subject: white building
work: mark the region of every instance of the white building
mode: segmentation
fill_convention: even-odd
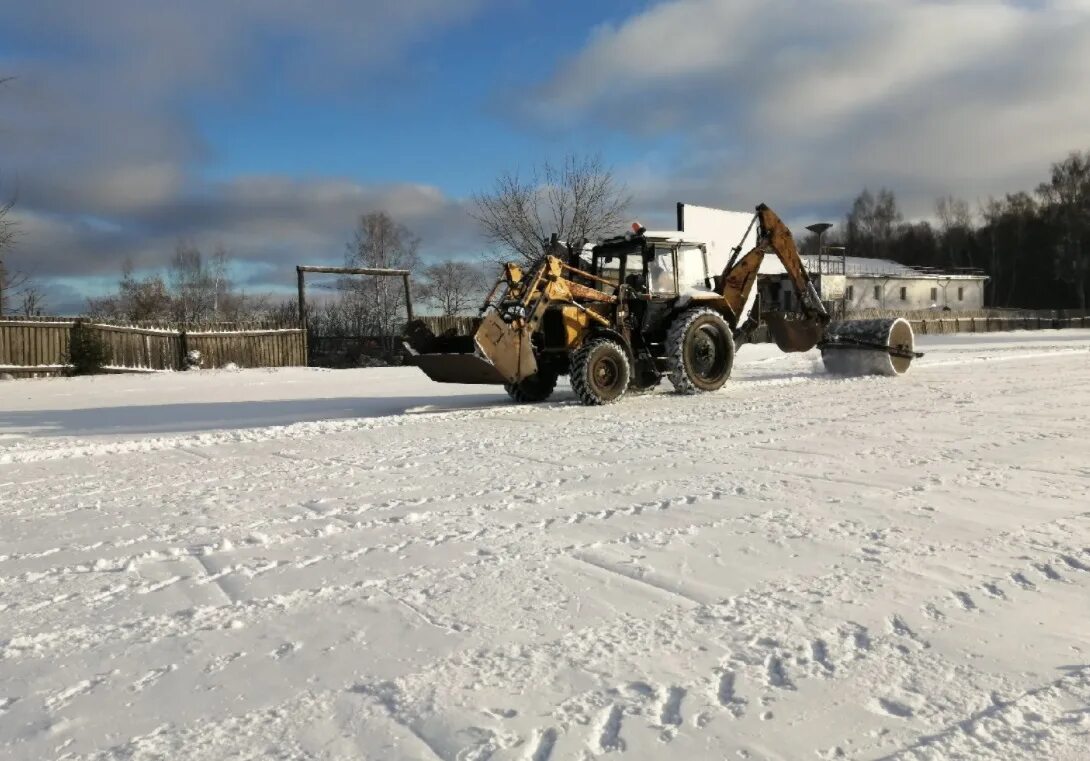
[[[817,281],[822,298],[828,301],[842,301],[846,310],[876,309],[901,311],[933,309],[962,311],[983,309],[984,303],[984,285],[988,277],[978,270],[962,270],[947,272],[925,268],[914,268],[888,260],[845,256],[824,256],[819,262],[817,257],[806,257],[808,268]]]

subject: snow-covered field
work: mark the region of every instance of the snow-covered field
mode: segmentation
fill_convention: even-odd
[[[924,358],[900,379],[835,379],[821,373],[815,355],[785,356],[768,347],[743,347],[730,385],[704,398],[656,394],[598,410],[577,406],[566,389],[547,405],[518,408],[493,388],[434,385],[413,369],[247,371],[0,383],[0,759],[367,759],[560,761],[610,754],[625,759],[1090,759],[1090,330],[923,339]]]

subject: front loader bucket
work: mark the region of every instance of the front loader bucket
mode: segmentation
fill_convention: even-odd
[[[889,319],[855,320],[830,323],[827,327],[825,337],[820,346],[825,367],[829,372],[842,375],[875,375],[894,376],[903,374],[908,370],[912,360],[923,355],[914,351],[914,335],[910,324],[903,318]]]
[[[418,366],[434,381],[448,383],[477,384],[502,384],[516,382],[537,373],[537,365],[529,336],[525,329],[503,321],[494,309],[484,317],[474,336],[434,336],[421,321],[410,325],[407,345],[410,355],[409,363]]]
[[[412,357],[411,362],[421,369],[433,381],[445,383],[476,384],[502,384],[507,382],[494,365],[486,359],[475,354],[419,354]]]
[[[823,327],[821,321],[814,319],[786,319],[783,315],[776,313],[768,313],[763,316],[764,320],[768,326],[769,331],[780,350],[788,353],[809,351],[817,345],[823,334]]]

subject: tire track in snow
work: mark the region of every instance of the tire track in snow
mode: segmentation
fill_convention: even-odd
[[[899,659],[909,663],[918,662],[930,645],[918,637],[898,614],[889,619],[890,634],[873,636],[865,627],[846,623],[839,632],[841,655],[835,668],[840,679],[868,673],[871,669],[864,664],[874,659]],[[718,669],[713,676],[715,702],[732,715],[739,716],[749,699],[737,696],[736,673],[733,669]],[[778,650],[764,655],[760,660],[769,692],[758,693],[752,697],[763,703],[777,690],[783,690],[787,684],[795,684],[786,674],[785,660]],[[900,720],[915,714],[915,710],[910,705],[893,697],[881,696],[874,701],[882,712]],[[747,615],[737,612],[747,608],[740,598],[733,598],[730,606],[733,622],[755,620],[758,626],[771,624],[757,615]],[[607,628],[592,637],[581,636],[577,641],[606,641],[623,636]],[[810,582],[826,581],[851,582],[851,574],[832,574],[811,578]],[[815,663],[817,669],[813,673],[801,672],[798,678],[804,680],[820,676],[828,678],[827,668]],[[753,613],[764,609],[763,599],[768,593],[767,589],[760,593],[753,593]],[[732,639],[730,649],[738,651],[738,640],[754,630],[752,626],[745,626]],[[695,614],[689,608],[675,608],[673,614],[663,614],[668,619]],[[757,637],[758,648],[778,648],[776,640]],[[730,660],[748,670],[747,656],[735,654]],[[617,704],[612,704],[604,716],[608,720],[616,717]],[[808,596],[807,589],[794,586],[794,595],[804,599]],[[574,656],[569,643],[557,645],[569,658]],[[495,666],[498,672],[514,670],[516,663]],[[917,642],[918,647],[908,649],[898,642],[905,639]],[[535,661],[550,662],[554,656],[543,655]],[[704,638],[711,632],[698,624],[696,631],[704,630]],[[559,731],[563,733],[572,728],[563,724]],[[663,627],[675,632],[676,623]],[[611,724],[607,720],[603,725],[602,736],[607,736],[603,729]],[[583,668],[595,668],[590,662]],[[930,653],[928,659],[940,657]],[[481,666],[479,655],[475,662]],[[953,627],[952,622],[943,628]],[[825,659],[832,660],[826,653]]]
[[[939,731],[925,734],[909,745],[881,757],[875,761],[907,761],[940,758],[963,758],[1007,760],[1015,753],[1024,758],[1077,758],[1075,754],[1085,751],[1085,732],[1057,733],[1052,729],[1073,722],[1072,713],[1067,706],[1073,704],[1090,705],[1090,667],[1070,667],[1064,676],[1023,693],[1009,700],[993,700],[991,705],[963,717],[955,718]]]

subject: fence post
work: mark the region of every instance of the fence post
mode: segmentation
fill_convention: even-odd
[[[297,266],[298,309],[299,311],[299,325],[302,332],[303,350],[304,366],[309,366],[308,328],[306,312],[305,291],[305,271],[301,266]]]
[[[406,306],[408,322],[412,322],[414,318],[411,295],[410,277],[407,273],[403,277],[404,291],[405,289]]]
[[[177,369],[179,370],[183,370],[187,369],[188,349],[187,331],[184,328],[179,331],[179,353]]]

